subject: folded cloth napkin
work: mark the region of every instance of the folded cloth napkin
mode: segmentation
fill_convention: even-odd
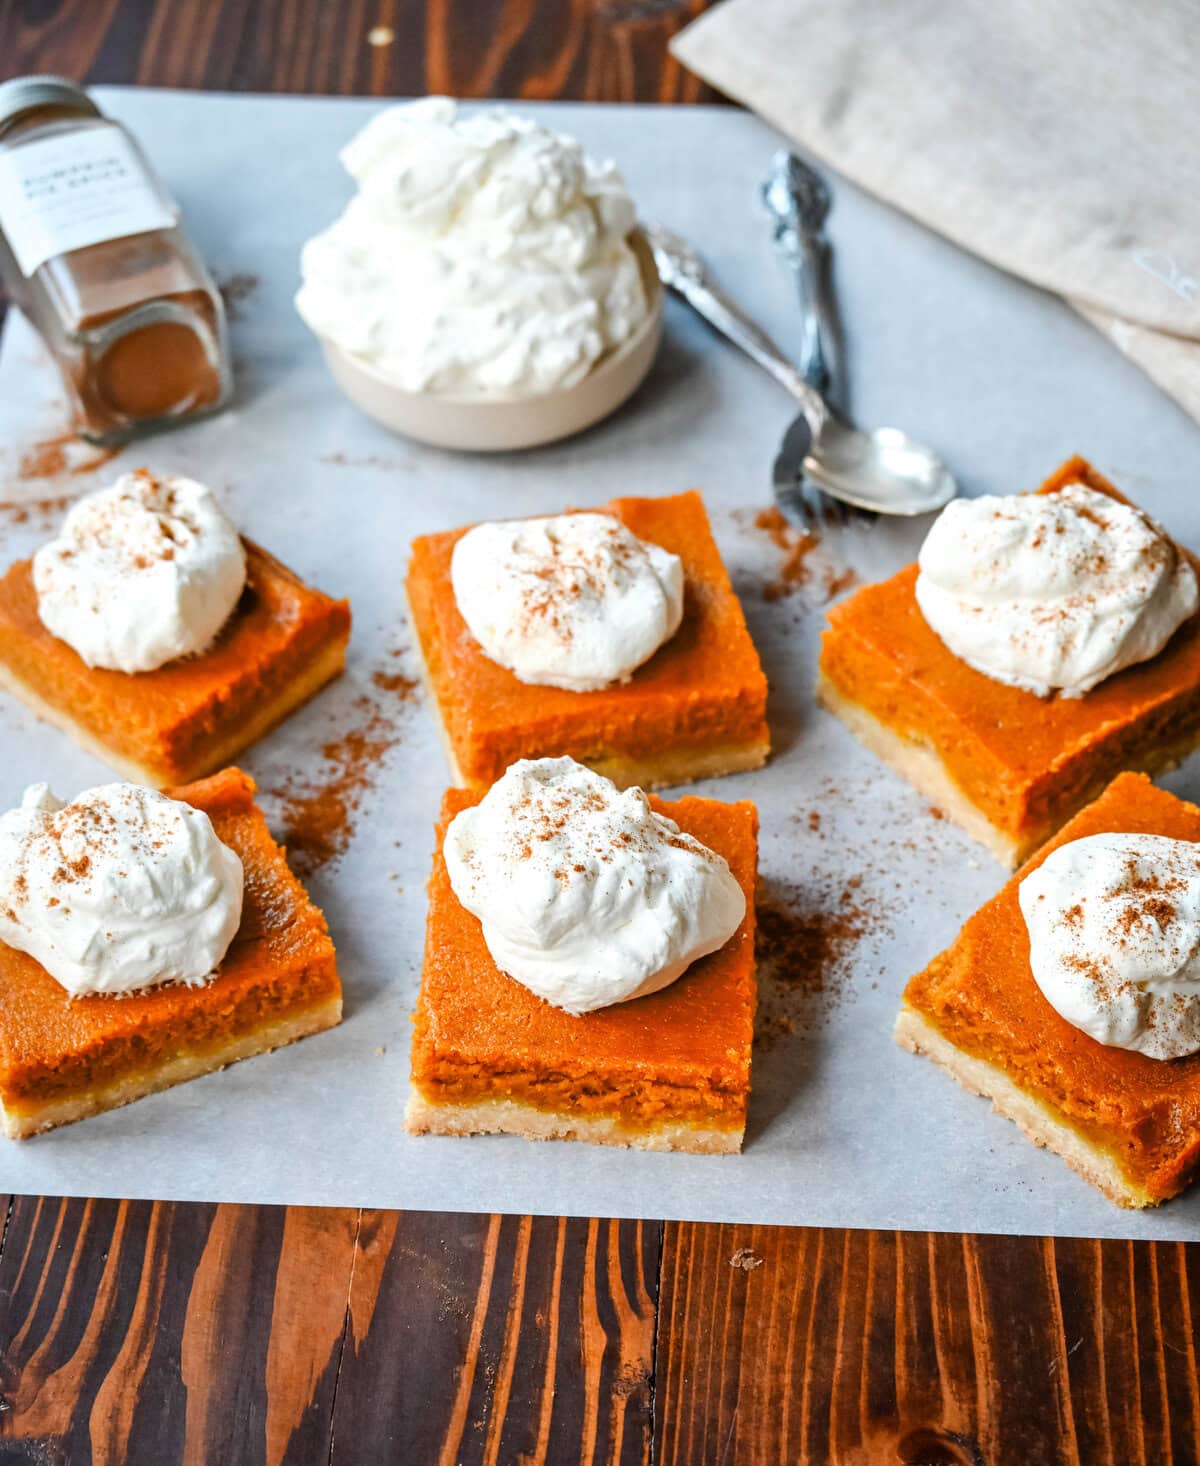
[[[1200,73],[1197,63],[1200,11],[1197,0],[808,0],[726,0],[676,37],[672,48],[682,62],[855,182],[989,261],[1065,298],[1200,420]]]

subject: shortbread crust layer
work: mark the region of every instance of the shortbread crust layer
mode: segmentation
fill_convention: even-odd
[[[127,1104],[243,1060],[269,1052],[337,1025],[341,1021],[342,1005],[340,994],[314,1007],[229,1036],[210,1045],[178,1053],[140,1072],[132,1071],[87,1088],[40,1100],[36,1095],[14,1099],[11,1095],[0,1101],[0,1114],[7,1137],[17,1140]]]
[[[916,1011],[905,1008],[898,1017],[893,1031],[897,1042],[909,1052],[930,1058],[969,1092],[991,1100],[995,1112],[1014,1122],[1030,1141],[1059,1155],[1071,1168],[1120,1207],[1140,1209],[1158,1205],[1165,1197],[1155,1196],[1123,1174],[1118,1156],[1080,1133],[1059,1110],[1021,1089],[1000,1067],[958,1049]]]
[[[473,1102],[441,1103],[413,1090],[405,1112],[406,1127],[411,1133],[462,1136],[481,1134],[507,1134],[533,1140],[571,1140],[651,1151],[680,1151],[701,1154],[731,1154],[740,1151],[744,1133],[744,1119],[734,1127],[707,1126],[667,1120],[638,1126],[622,1117],[545,1109],[510,1099],[480,1098]]]

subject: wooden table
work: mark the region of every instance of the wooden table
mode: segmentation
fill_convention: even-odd
[[[1161,1466],[1200,1462],[1200,1393],[1195,1320],[1200,1319],[1200,1249],[1181,1245],[615,1221],[11,1197],[0,1243],[0,1466],[328,1463],[332,1466],[521,1466],[653,1461],[664,1466],[884,1466]],[[697,0],[342,0],[0,0],[0,78],[42,69],[98,81],[270,91],[485,95],[689,102],[715,99],[666,55],[665,42],[704,2]]]

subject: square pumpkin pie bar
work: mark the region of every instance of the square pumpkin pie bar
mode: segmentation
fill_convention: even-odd
[[[1190,842],[1176,851],[1189,869],[1185,879],[1159,855],[1160,841],[1200,842],[1200,809],[1156,787],[1143,775],[1124,773],[1079,814],[965,925],[955,942],[909,982],[895,1031],[899,1044],[938,1063],[967,1090],[987,1097],[1036,1144],[1050,1148],[1118,1205],[1140,1208],[1155,1205],[1186,1188],[1200,1158],[1200,1052],[1169,1058],[1182,1023],[1200,1044],[1200,1014],[1183,1006],[1199,999],[1121,976],[1121,963],[1130,958],[1145,971],[1146,944],[1156,945],[1182,915],[1177,904],[1190,884],[1190,902],[1200,911],[1200,846]],[[1042,987],[1055,979],[1061,995],[1053,1007]],[[1110,961],[1118,979],[1106,982]],[[1100,953],[1086,949],[1099,936]],[[1085,1022],[1106,1041],[1077,1025]]]
[[[911,565],[883,583],[867,586],[831,610],[821,649],[818,698],[868,746],[1011,867],[1023,860],[1123,769],[1159,772],[1177,764],[1200,743],[1200,618],[1195,613],[1195,558],[1174,544],[1083,459],[1067,461],[1040,489],[1039,496],[1075,498],[1080,535],[1070,539],[1071,522],[1017,523],[1013,511],[1028,508],[1037,496],[959,502],[950,509],[962,515],[977,511],[943,574],[958,580],[953,597],[934,585],[923,609],[918,565]],[[1123,522],[1114,528],[1095,512],[1095,503],[1120,506]],[[947,644],[958,636],[979,653],[975,666]],[[1045,560],[1043,596],[1036,595],[1031,576],[1038,556]],[[926,618],[940,609],[947,640]],[[1077,685],[1064,691],[1058,678],[1074,678]]]
[[[410,1131],[441,1134],[510,1133],[533,1139],[570,1139],[645,1149],[720,1153],[740,1150],[747,1114],[756,992],[754,946],[757,819],[754,805],[688,797],[669,804],[650,798],[648,814],[665,816],[679,827],[670,839],[691,845],[690,836],[722,860],[742,896],[731,918],[734,934],[664,987],[582,1013],[563,1010],[499,968],[481,922],[456,896],[444,848],[447,829],[458,815],[480,804],[479,794],[452,789],[444,799],[431,880],[424,965],[412,1049],[412,1089],[405,1120]],[[566,981],[598,964],[585,940],[567,961]],[[566,922],[565,942],[586,923],[583,918]],[[550,885],[571,879],[566,871],[555,870]],[[569,760],[542,760],[541,765],[567,765]]]
[[[59,539],[10,569],[0,581],[0,684],[123,776],[158,787],[189,782],[227,764],[342,672],[350,628],[349,605],[312,588],[255,543],[239,538],[202,486],[180,479],[158,479],[143,471],[75,504]]]
[[[420,537],[413,544],[407,587],[411,618],[453,778],[466,787],[487,788],[516,759],[569,754],[624,787],[669,785],[760,766],[769,752],[764,674],[715,542],[700,495],[691,492],[669,497],[616,499],[597,512],[479,526]],[[470,565],[456,562],[456,549],[469,533],[479,545]],[[492,642],[487,651],[462,614],[461,599],[469,598],[475,629]]]
[[[169,796],[207,814],[217,839],[240,859],[243,875],[240,922],[213,976],[198,986],[177,982],[130,992],[92,992],[76,997],[28,953],[0,943],[0,1111],[7,1136],[18,1139],[122,1105],[239,1060],[266,1052],[337,1024],[341,1016],[341,991],[334,950],[323,916],[289,870],[283,850],[273,841],[253,797],[255,787],[248,775],[232,767]],[[67,864],[83,879],[90,861],[86,852]],[[72,900],[70,871],[63,871],[63,902]]]

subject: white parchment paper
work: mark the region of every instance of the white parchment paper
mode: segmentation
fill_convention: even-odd
[[[341,1029],[25,1144],[0,1143],[0,1191],[154,1197],[1165,1238],[1200,1237],[1200,1192],[1146,1216],[1122,1213],[926,1062],[899,1051],[889,1036],[902,985],[1002,883],[1001,869],[856,745],[811,699],[827,564],[874,579],[911,558],[924,526],[882,524],[826,539],[808,587],[768,599],[781,554],[751,522],[768,501],[769,464],[791,411],[776,386],[671,303],[663,353],[645,389],[622,414],[576,440],[534,453],[492,459],[436,453],[388,436],[340,399],[291,304],[299,245],[341,207],[349,191],[335,154],[376,104],[102,89],[101,102],[139,134],[184,206],[188,228],[220,277],[246,276],[234,319],[238,406],[222,417],[129,450],[99,474],[21,479],[20,457],[63,426],[52,379],[25,324],[13,317],[0,354],[0,500],[77,494],[140,462],[201,477],[219,489],[243,529],[324,589],[352,597],[355,621],[348,676],[243,760],[266,791],[317,782],[331,772],[321,750],[350,730],[379,747],[349,848],[309,880],[337,941],[347,1014]],[[428,709],[397,702],[376,675],[413,671],[400,599],[407,545],[412,535],[477,519],[595,505],[616,493],[658,493],[701,487],[771,681],[775,756],[767,770],[698,787],[716,797],[758,799],[767,897],[810,924],[810,949],[824,955],[822,992],[764,977],[768,1037],[757,1057],[747,1150],[737,1158],[650,1155],[578,1145],[407,1137],[402,1129],[410,1014],[418,981],[432,824],[446,776]],[[942,449],[970,492],[1024,490],[1080,450],[1193,545],[1200,545],[1200,430],[1065,306],[988,268],[840,182],[831,224],[850,347],[854,410],[865,423],[894,422]],[[692,236],[727,282],[786,345],[798,339],[792,282],[771,248],[755,190],[777,136],[734,110],[560,106],[545,115],[621,165],[644,214]],[[6,698],[0,701],[0,802],[10,807],[28,781],[47,778],[62,795],[104,778],[104,769]],[[45,539],[57,515],[34,505],[27,514],[0,510],[0,554],[7,563]],[[1200,797],[1200,760],[1168,781],[1179,793]],[[287,810],[265,798],[277,825]]]

